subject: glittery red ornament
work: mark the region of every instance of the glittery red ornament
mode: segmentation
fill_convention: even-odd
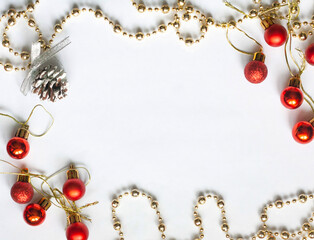
[[[299,88],[290,86],[291,87],[288,87],[282,92],[281,97],[281,101],[284,106],[289,109],[295,109],[301,106],[303,102],[304,99],[302,91]]]
[[[314,43],[312,44],[306,49],[305,56],[307,61],[310,65],[314,65]]]
[[[17,182],[12,186],[11,191],[11,196],[13,200],[17,203],[21,204],[25,204],[31,201],[34,195],[34,191],[32,186],[30,183],[30,176],[20,175],[19,174]],[[21,173],[28,173],[28,169],[23,169]]]
[[[28,155],[30,148],[29,144],[27,140],[29,135],[28,127],[29,126],[25,125],[17,131],[16,136],[14,137],[8,142],[7,147],[7,151],[10,156],[15,159],[22,159],[24,158]]]
[[[262,21],[262,25],[264,28],[265,29],[264,38],[268,45],[272,46],[273,47],[278,47],[283,45],[286,41],[288,36],[286,28],[279,24],[274,24],[272,20],[270,19],[266,19]]]
[[[292,132],[293,136],[293,137],[297,142],[302,144],[306,144],[312,141],[314,136],[314,129],[313,125],[309,122],[305,121],[301,121],[295,125]]]
[[[87,240],[89,235],[89,233],[88,229],[85,224],[84,224],[80,222],[76,222],[69,225],[66,231],[66,234],[67,240]]]
[[[265,56],[263,53],[257,52],[259,53],[255,53],[253,60],[246,65],[244,72],[246,79],[250,82],[256,84],[263,82],[266,79],[268,72],[267,66],[264,64]]]
[[[63,188],[63,193],[66,197],[68,199],[72,201],[76,201],[80,199],[85,195],[86,189],[85,185],[83,181],[79,179],[78,171],[72,168],[74,167],[72,165],[71,168],[67,173],[67,176],[68,180],[64,183]]]
[[[46,217],[46,212],[51,205],[51,202],[45,198],[42,198],[38,204],[30,204],[25,208],[24,213],[24,219],[26,222],[28,224],[32,226],[37,226],[43,223]]]

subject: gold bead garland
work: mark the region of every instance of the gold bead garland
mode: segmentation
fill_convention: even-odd
[[[306,40],[313,35],[314,23],[314,15],[308,20],[300,21],[298,18],[300,11],[299,5],[301,0],[281,0],[281,3],[275,0],[271,6],[263,5],[261,0],[252,0],[256,6],[247,13],[238,9],[226,1],[225,5],[232,8],[244,15],[236,20],[232,20],[228,22],[220,21],[214,19],[198,9],[184,0],[178,0],[174,7],[164,3],[161,7],[152,7],[142,3],[138,3],[134,0],[130,0],[139,13],[150,12],[159,12],[163,14],[168,14],[173,13],[173,19],[156,27],[153,31],[145,33],[140,31],[135,33],[124,30],[122,26],[116,23],[103,13],[102,9],[82,8],[75,7],[56,24],[54,28],[54,32],[49,40],[45,41],[41,32],[34,19],[30,16],[34,11],[40,2],[38,0],[27,5],[25,10],[17,11],[14,9],[9,9],[0,19],[1,20],[7,19],[7,24],[5,27],[2,40],[2,45],[7,48],[16,56],[20,56],[23,61],[29,61],[29,53],[22,53],[14,50],[11,46],[10,41],[6,33],[9,29],[15,25],[18,18],[25,18],[28,22],[29,27],[33,28],[38,34],[38,40],[44,49],[50,48],[56,36],[63,31],[64,25],[73,17],[77,17],[84,13],[89,13],[93,14],[95,18],[104,20],[112,27],[114,32],[140,41],[148,37],[168,31],[168,27],[174,27],[179,40],[184,42],[188,46],[198,43],[204,38],[210,26],[224,29],[229,28],[233,28],[247,19],[261,18],[266,16],[275,19],[284,20],[288,20],[288,14],[281,10],[287,8],[294,16],[291,29],[292,37],[302,40]],[[181,21],[189,21],[193,19],[198,21],[201,24],[200,29],[200,36],[196,39],[182,36],[180,31]],[[0,62],[6,71],[12,71],[27,70],[30,66],[29,62],[23,67],[15,67],[9,62],[6,63]]]
[[[290,239],[295,239],[302,236],[302,240],[314,239],[314,229],[311,225],[314,221],[314,211],[311,215],[300,227],[298,231],[276,230],[270,230],[266,223],[269,219],[268,215],[268,211],[273,208],[281,209],[288,206],[306,203],[314,198],[313,194],[300,194],[298,198],[294,198],[287,200],[279,200],[265,205],[260,216],[261,226],[258,231],[246,239],[254,240],[260,239],[271,240],[281,239],[285,240]],[[200,240],[205,238],[205,231],[202,218],[199,212],[200,208],[211,200],[214,201],[221,214],[221,231],[224,232],[226,238],[230,240],[244,240],[246,237],[238,237],[230,235],[230,228],[227,220],[224,200],[215,194],[206,194],[198,197],[196,205],[195,204],[193,212],[194,220],[194,224],[199,230],[198,236],[193,240]],[[119,207],[122,199],[130,197],[136,198],[141,197],[146,198],[149,202],[151,207],[155,212],[158,218],[158,229],[161,233],[161,238],[166,240],[165,230],[166,232],[166,226],[164,221],[158,208],[159,206],[159,202],[145,192],[134,189],[133,190],[125,192],[112,201],[111,205],[112,207],[112,212],[113,228],[119,233],[119,240],[125,240],[124,234],[122,231],[122,224],[117,215],[117,210]]]

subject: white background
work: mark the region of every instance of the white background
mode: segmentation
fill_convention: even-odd
[[[243,69],[250,58],[235,51],[226,43],[224,31],[211,28],[204,41],[192,47],[187,47],[179,41],[172,28],[166,33],[139,42],[114,34],[108,24],[87,14],[71,20],[58,40],[70,35],[72,43],[58,55],[68,73],[70,88],[68,98],[57,103],[43,103],[55,117],[55,124],[49,133],[41,138],[30,137],[31,152],[25,161],[17,161],[10,159],[6,152],[6,145],[19,126],[9,119],[0,118],[0,157],[20,166],[27,166],[31,171],[49,174],[73,162],[87,167],[92,175],[92,181],[80,205],[98,200],[101,204],[86,209],[85,213],[93,219],[93,224],[87,223],[92,240],[115,239],[119,236],[112,228],[110,205],[113,195],[134,185],[151,193],[159,200],[162,214],[167,226],[167,237],[177,239],[191,239],[198,229],[193,225],[193,204],[201,191],[215,191],[224,197],[232,233],[249,234],[256,231],[259,225],[259,212],[266,202],[274,200],[279,196],[285,197],[313,190],[313,143],[306,145],[297,144],[292,138],[291,129],[298,120],[309,120],[314,115],[306,104],[296,111],[289,111],[282,106],[279,99],[280,93],[288,83],[289,75],[284,59],[283,48],[270,48],[264,42],[262,29],[255,19],[242,26],[265,46],[266,61],[269,71],[268,79],[260,85],[253,85],[244,80]],[[51,36],[54,23],[71,9],[76,2],[79,6],[99,6],[110,16],[131,31],[141,28],[147,31],[155,28],[160,21],[167,20],[167,16],[149,13],[139,14],[127,0],[103,1],[99,0],[53,1],[42,0],[35,12],[35,18],[45,37]],[[24,207],[16,204],[10,199],[10,189],[15,180],[15,176],[1,176],[0,221],[0,239],[63,239],[66,222],[65,214],[54,206],[49,209],[46,221],[42,226],[33,228],[25,224],[22,215]],[[154,214],[146,202],[124,201],[119,212],[127,239],[160,239]],[[36,95],[23,96],[18,90],[26,73],[7,73],[0,71],[0,110],[25,120],[33,106],[40,103]],[[313,205],[309,204],[289,212],[271,214],[271,223],[290,228],[299,227]],[[206,239],[223,239],[216,207],[213,203],[202,209]],[[28,49],[37,36],[21,21],[9,33],[13,47],[20,49]],[[226,8],[220,0],[200,1],[193,0],[194,5],[222,20],[236,13]],[[49,119],[39,110],[31,122],[31,130],[39,132],[47,126]],[[313,67],[308,67],[303,76],[304,85],[310,93],[314,94]],[[237,45],[247,50],[255,50],[255,46],[235,31],[231,37]],[[304,0],[302,4],[303,17],[309,19],[313,12],[313,0]],[[0,1],[0,9],[4,11],[12,5],[19,7],[24,6],[25,0]],[[232,1],[245,10],[252,2],[248,0]],[[61,188],[66,176],[62,176],[53,185]],[[198,33],[198,24],[187,27],[193,33]],[[15,171],[11,167],[1,164],[2,171]],[[3,60],[7,59],[7,48],[0,51]],[[313,39],[299,46],[303,50]],[[19,63],[19,59],[10,57],[12,63]],[[151,3],[159,5],[159,0]]]

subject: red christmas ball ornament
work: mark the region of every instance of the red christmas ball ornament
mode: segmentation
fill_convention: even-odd
[[[264,37],[264,38],[268,45],[272,46],[273,47],[278,47],[283,45],[286,41],[288,36],[286,28],[279,24],[274,24],[274,22],[270,19],[264,19],[261,24],[265,30]]]
[[[258,52],[254,54],[254,56],[253,60],[246,65],[244,72],[246,79],[250,82],[254,84],[257,84],[262,82],[266,79],[268,72],[267,66],[264,63],[265,59],[265,55],[263,53],[259,52]]]
[[[301,82],[299,78],[295,78],[295,77],[290,79],[289,86],[282,92],[281,97],[281,101],[284,106],[289,109],[295,109],[301,106],[304,100],[303,93],[300,89],[300,86]]]
[[[29,203],[32,199],[34,195],[34,191],[32,186],[30,183],[30,177],[28,176],[23,175],[19,175],[16,183],[12,186],[11,191],[11,196],[12,198],[16,203],[23,204]],[[20,172],[24,174],[27,173],[28,173],[28,169],[24,169]]]
[[[26,222],[28,224],[32,226],[37,226],[43,223],[46,217],[46,211],[50,208],[51,204],[51,203],[48,199],[44,198],[42,198],[39,202],[38,204],[30,204],[25,208],[24,213],[24,219]]]
[[[27,141],[29,134],[28,128],[30,128],[26,125],[25,125],[19,129],[18,130],[15,136],[8,142],[7,147],[7,151],[10,156],[15,159],[22,159],[26,157],[28,155],[30,148],[28,141]]]
[[[306,49],[305,54],[306,59],[309,64],[314,66],[314,43],[312,44]]]
[[[310,122],[304,121],[302,121],[298,123],[294,126],[293,131],[292,130],[293,137],[297,142],[302,144],[306,144],[312,141],[314,136],[314,128],[313,126],[314,120],[313,118]]]
[[[68,180],[64,183],[63,188],[63,193],[66,197],[68,199],[72,201],[76,201],[80,199],[85,195],[86,189],[85,185],[83,181],[79,179],[79,175],[78,171],[71,166],[69,171],[67,173],[67,178]]]
[[[87,240],[89,235],[89,231],[85,224],[82,223],[81,220],[80,216],[77,214],[73,214],[69,216],[68,220],[70,224],[69,225],[67,228],[66,233],[67,240]]]

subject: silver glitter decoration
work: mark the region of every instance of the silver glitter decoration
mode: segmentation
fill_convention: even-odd
[[[53,102],[65,98],[67,95],[68,87],[68,83],[67,79],[66,74],[63,69],[61,69],[57,66],[52,65],[48,65],[41,69],[35,78],[31,85],[31,91],[36,94],[38,94],[41,100],[49,100]]]

